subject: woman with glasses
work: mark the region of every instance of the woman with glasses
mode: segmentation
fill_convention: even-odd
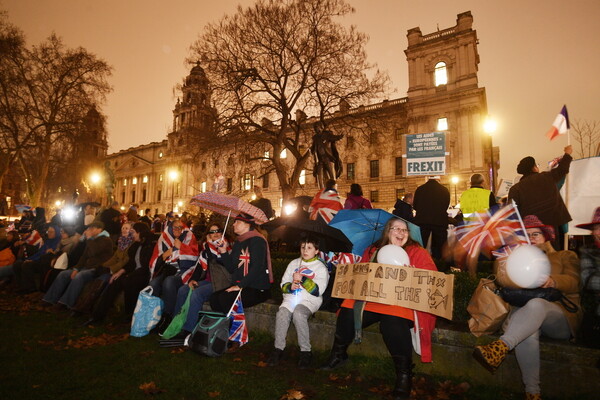
[[[503,327],[504,333],[499,339],[485,346],[476,346],[474,356],[484,367],[493,372],[497,369],[509,351],[514,349],[521,373],[526,392],[526,399],[541,399],[539,371],[540,369],[539,340],[540,333],[555,339],[568,339],[575,334],[582,317],[579,292],[580,270],[578,256],[573,251],[555,251],[551,243],[555,235],[553,227],[543,224],[535,215],[529,215],[524,218],[524,224],[531,243],[541,249],[548,257],[551,267],[550,275],[541,287],[558,289],[573,303],[579,308],[575,313],[567,311],[559,302],[552,302],[539,298],[531,299],[522,307],[513,307]]]
[[[430,314],[417,312],[403,307],[371,302],[362,302],[351,300],[344,300],[338,315],[333,345],[329,359],[321,369],[326,370],[331,370],[345,363],[348,358],[347,349],[355,338],[356,327],[363,329],[377,322],[385,344],[393,360],[396,373],[396,382],[392,393],[393,399],[408,399],[410,395],[412,374],[412,340],[410,331],[414,324],[415,314],[419,321],[422,354],[421,358],[423,362],[431,362],[431,332],[435,325],[435,317]],[[411,266],[422,269],[433,270],[437,269],[429,253],[410,236],[407,223],[399,218],[392,218],[386,223],[380,240],[365,250],[361,261],[368,262],[376,262],[378,249],[389,244],[401,247],[405,250],[409,257]],[[355,323],[355,318],[362,318],[362,322]]]
[[[213,263],[217,263],[222,264],[222,258],[217,248],[221,240],[225,243],[225,247],[230,250],[229,242],[225,238],[223,234],[223,227],[218,223],[211,223],[205,236],[205,240],[200,247],[201,249],[199,260],[187,285],[180,287],[177,294],[177,300],[175,308],[174,315],[179,313],[188,296],[189,291],[192,290],[186,321],[180,332],[175,338],[185,338],[195,327],[198,321],[199,313],[202,309],[203,305],[210,297],[214,290],[214,286],[211,279],[210,270]]]

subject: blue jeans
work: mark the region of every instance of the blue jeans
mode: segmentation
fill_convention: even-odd
[[[204,302],[208,301],[209,297],[213,292],[212,282],[200,281],[197,286],[193,291],[190,299],[190,303],[186,321],[182,329],[192,333],[198,321],[198,313],[202,310]],[[177,302],[175,306],[175,316],[180,310],[186,300],[190,289],[188,285],[182,285],[177,292]]]
[[[69,308],[73,307],[86,284],[96,278],[96,271],[93,269],[86,269],[77,273],[74,279],[71,279],[72,270],[66,270],[59,273],[55,280],[43,298],[44,301],[54,304],[59,303],[63,304]]]
[[[150,283],[153,289],[153,295],[162,298],[164,302],[163,314],[168,314],[173,317],[179,288],[183,286],[180,273],[169,277],[160,276],[152,280]]]

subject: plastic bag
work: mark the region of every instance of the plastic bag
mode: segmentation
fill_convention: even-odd
[[[158,297],[152,295],[154,289],[150,286],[146,286],[139,294],[137,303],[133,315],[130,335],[136,337],[142,337],[149,334],[152,329],[158,324],[161,318],[164,305],[163,300]]]

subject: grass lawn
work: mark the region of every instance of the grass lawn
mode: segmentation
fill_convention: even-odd
[[[6,289],[0,289],[0,399],[167,399],[317,399],[340,400],[389,398],[394,379],[391,360],[354,356],[348,364],[333,373],[313,369],[303,371],[296,369],[298,351],[294,348],[286,352],[288,356],[277,368],[266,367],[264,363],[272,345],[272,338],[266,335],[259,336],[251,334],[250,343],[234,354],[227,354],[219,358],[208,358],[180,348],[159,348],[156,334],[140,338],[128,337],[129,327],[123,324],[108,323],[98,327],[81,327],[82,319],[71,318],[67,313],[53,314],[42,308],[39,301],[41,294],[19,296]],[[522,395],[502,393],[484,388],[472,388],[466,383],[447,381],[441,378],[416,375],[412,399],[519,399]],[[314,366],[318,366],[328,355],[315,352]]]

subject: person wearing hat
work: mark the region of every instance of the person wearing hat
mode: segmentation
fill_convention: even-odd
[[[495,198],[495,196],[492,191],[483,188],[484,178],[482,174],[476,173],[470,177],[470,189],[463,192],[460,198],[460,209],[465,219],[468,220],[470,215],[475,212],[481,211],[492,207],[497,204]]]
[[[594,242],[580,248],[581,270],[581,278],[584,288],[596,293],[596,315],[600,316],[600,230],[600,207],[596,207],[591,222],[577,225],[575,226],[582,229],[590,230]]]
[[[58,275],[46,293],[42,300],[47,303],[54,305],[56,311],[67,308],[73,308],[81,292],[86,284],[103,274],[108,274],[110,270],[101,265],[113,256],[113,243],[108,234],[104,229],[104,224],[98,220],[94,220],[87,228],[84,233],[87,242],[83,253],[74,268],[65,270],[58,274]]]
[[[270,299],[270,286],[273,281],[273,277],[269,247],[265,238],[256,231],[256,223],[254,217],[243,212],[235,217],[233,228],[234,232],[237,236],[230,253],[227,252],[225,241],[221,241],[217,248],[221,255],[222,263],[231,274],[231,286],[227,288],[213,293],[210,298],[211,309],[228,314],[241,289],[241,298],[243,306],[247,308]],[[233,351],[239,346],[239,342],[234,342]]]
[[[495,372],[510,350],[514,349],[517,361],[519,365],[526,392],[526,399],[541,399],[539,374],[540,370],[539,339],[540,334],[556,339],[568,339],[575,336],[582,319],[579,290],[579,259],[573,251],[555,251],[550,242],[554,239],[554,228],[543,223],[535,215],[527,215],[523,221],[531,244],[536,246],[546,254],[550,262],[550,274],[542,288],[555,288],[561,291],[565,297],[577,306],[578,310],[570,313],[560,302],[551,302],[541,298],[530,299],[523,307],[511,307],[511,311],[503,326],[504,334],[498,339],[487,345],[476,346],[473,354],[477,361],[491,372]]]
[[[518,207],[521,215],[536,215],[544,224],[552,226],[557,233],[558,227],[571,221],[571,216],[559,192],[558,183],[565,178],[569,171],[571,161],[572,145],[564,147],[564,154],[557,167],[549,171],[541,172],[534,158],[530,156],[521,159],[516,171],[523,176],[520,181],[511,187],[508,194],[508,202],[514,200]],[[560,240],[555,242],[557,248],[563,249]]]

